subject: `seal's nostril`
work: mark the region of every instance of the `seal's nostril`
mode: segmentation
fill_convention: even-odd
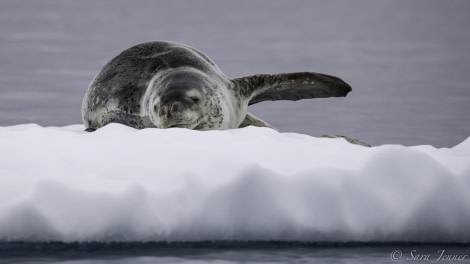
[[[168,107],[166,105],[161,108],[161,113],[162,115],[166,115],[168,111]]]
[[[177,112],[181,109],[181,105],[182,106],[180,102],[175,102],[171,104],[170,107],[171,112]]]

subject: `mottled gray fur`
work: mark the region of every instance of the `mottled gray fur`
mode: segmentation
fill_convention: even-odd
[[[271,127],[267,123],[247,113],[248,105],[268,100],[297,100],[301,99],[346,96],[351,89],[349,85],[337,77],[316,73],[308,72],[277,74],[261,74],[231,80],[224,75],[212,60],[198,50],[182,44],[164,41],[155,41],[137,45],[126,50],[107,63],[94,79],[86,93],[82,107],[83,120],[87,130],[92,131],[112,122],[120,123],[140,129],[150,127],[166,128],[171,127],[181,127],[202,130],[238,128],[250,125]]]

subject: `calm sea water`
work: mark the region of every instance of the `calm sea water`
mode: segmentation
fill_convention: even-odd
[[[11,248],[16,248],[8,253],[4,250],[6,244],[0,244],[0,263],[29,263],[94,264],[98,263],[115,264],[135,263],[139,264],[162,263],[339,263],[360,264],[369,263],[373,264],[390,263],[470,263],[470,247],[466,245],[438,245],[402,244],[359,244],[355,243],[337,244],[318,244],[271,242],[251,242],[237,243],[225,242],[221,243],[213,242],[205,242],[201,243],[179,243],[167,244],[163,243],[103,244],[94,243],[80,244],[10,244]]]
[[[272,73],[302,71],[314,71],[339,76],[351,84],[354,90],[347,98],[321,99],[292,102],[266,102],[250,107],[250,111],[285,132],[296,132],[319,136],[325,134],[340,134],[355,137],[374,145],[392,143],[410,145],[431,144],[437,147],[451,147],[470,136],[470,29],[470,2],[465,0],[442,1],[438,0],[355,0],[313,1],[309,0],[237,1],[200,0],[148,1],[68,1],[54,0],[32,1],[1,0],[0,8],[0,126],[4,126],[31,122],[46,126],[59,126],[81,123],[81,101],[88,86],[94,76],[106,62],[123,50],[135,44],[151,40],[171,40],[191,45],[207,53],[230,78],[259,73]]]

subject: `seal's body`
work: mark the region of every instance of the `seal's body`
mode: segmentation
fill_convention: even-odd
[[[247,113],[248,105],[267,100],[295,100],[311,98],[346,96],[351,89],[349,85],[337,77],[316,73],[307,72],[279,74],[272,75],[268,74],[255,75],[234,79],[227,78],[210,58],[201,52],[187,45],[164,41],[155,41],[137,45],[126,50],[107,63],[94,79],[87,91],[82,106],[83,121],[88,131],[92,131],[112,122],[120,123],[140,129],[150,127],[164,128],[175,127],[203,130],[236,128],[250,125],[270,127],[267,123]]]

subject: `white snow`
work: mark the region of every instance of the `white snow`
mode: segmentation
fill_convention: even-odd
[[[122,125],[112,124],[92,133],[83,132],[83,126],[49,127],[29,124],[0,128],[0,241],[188,241],[219,240],[346,241],[470,242],[470,138],[450,149],[437,149],[431,146],[406,147],[398,145],[386,145],[369,148],[351,144],[342,139],[318,138],[297,134],[279,133],[269,129],[249,127],[235,130],[202,132],[183,129],[152,129],[136,130]]]

